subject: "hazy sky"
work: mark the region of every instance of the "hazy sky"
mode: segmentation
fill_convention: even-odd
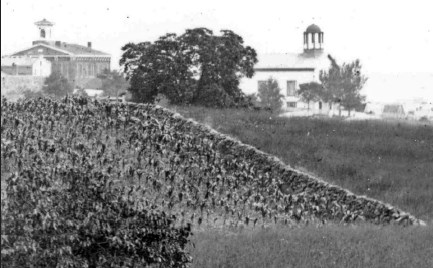
[[[30,46],[32,41],[37,39],[38,32],[33,22],[46,18],[55,23],[52,39],[84,44],[92,40],[94,48],[111,53],[113,57],[113,67],[117,67],[121,46],[128,42],[153,41],[168,32],[183,33],[185,29],[196,27],[208,27],[216,32],[222,29],[230,29],[243,36],[246,44],[255,48],[258,53],[279,52],[302,52],[303,33],[308,24],[315,23],[325,32],[325,49],[341,61],[359,58],[363,64],[365,73],[371,77],[366,91],[369,95],[376,94],[378,98],[385,98],[393,91],[394,98],[421,97],[433,100],[433,19],[432,15],[433,5],[428,0],[394,1],[339,1],[335,0],[283,1],[270,0],[262,1],[228,1],[224,0],[208,2],[203,0],[164,1],[126,0],[119,1],[109,0],[102,1],[78,0],[73,1],[45,0],[32,1],[28,0],[1,0],[1,54],[5,55]],[[417,89],[409,93],[402,88],[392,90],[380,81],[392,78],[395,85],[399,75],[416,77],[416,73],[423,73],[414,85]],[[391,74],[382,76],[376,73]]]

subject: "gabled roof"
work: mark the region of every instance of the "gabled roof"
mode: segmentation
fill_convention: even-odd
[[[255,67],[255,69],[313,69],[322,68],[325,66],[329,66],[329,61],[324,53],[323,55],[316,57],[307,57],[303,54],[293,53],[275,53],[271,54],[258,54],[258,62]]]
[[[55,42],[51,41],[49,42],[45,41],[41,41],[29,48],[23,49],[12,54],[12,56],[17,55],[25,51],[31,50],[38,47],[42,46],[50,49],[59,52],[59,55],[82,56],[80,57],[92,56],[111,57],[111,55],[107,53],[103,52],[84,46],[76,44],[72,44],[64,42]]]

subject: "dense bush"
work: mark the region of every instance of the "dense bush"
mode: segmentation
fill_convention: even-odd
[[[13,175],[7,179],[6,199],[2,201],[2,216],[1,257],[2,267],[140,267],[151,264],[160,264],[166,267],[185,267],[190,258],[186,250],[190,233],[190,227],[175,228],[173,219],[168,215],[155,211],[149,206],[145,206],[138,197],[141,193],[140,189],[116,186],[116,182],[103,172],[96,172],[91,169],[81,170],[63,167],[50,167],[44,168],[35,165],[31,168],[27,168],[18,175]]]
[[[47,95],[59,98],[66,96],[73,93],[73,86],[61,73],[57,72],[53,72],[50,76],[46,78],[45,83],[45,84],[42,89],[42,92]]]

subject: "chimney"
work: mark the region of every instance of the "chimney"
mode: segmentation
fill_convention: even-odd
[[[87,44],[88,48],[90,48],[91,50],[92,46],[92,42],[88,42]]]
[[[57,47],[61,47],[61,41],[55,41],[55,46]]]

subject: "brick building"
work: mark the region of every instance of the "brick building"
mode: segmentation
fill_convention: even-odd
[[[9,58],[38,58],[42,57],[51,63],[51,72],[59,72],[77,87],[84,87],[96,79],[98,74],[102,73],[106,69],[110,70],[111,62],[111,55],[107,53],[94,49],[91,42],[88,42],[87,46],[64,42],[51,40],[51,35],[54,24],[44,19],[35,23],[38,29],[39,39],[32,42],[32,46],[14,53],[9,56]]]

